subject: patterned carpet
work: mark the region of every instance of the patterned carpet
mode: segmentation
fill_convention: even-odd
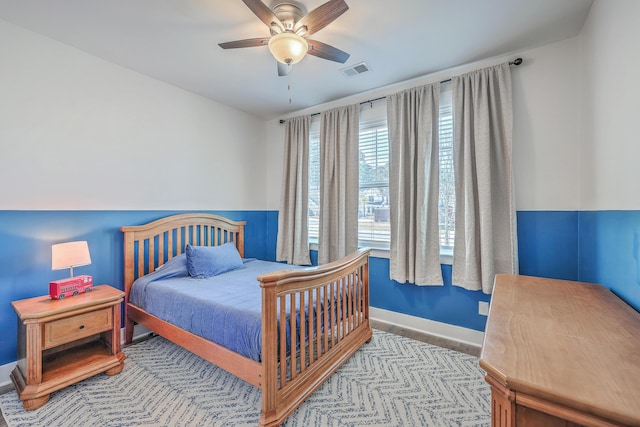
[[[125,370],[118,376],[99,375],[52,394],[49,402],[37,411],[25,412],[14,391],[0,396],[0,406],[9,427],[42,426],[257,426],[261,402],[259,390],[160,337],[156,337],[126,348]],[[374,330],[373,340],[359,351],[284,422],[285,427],[340,426],[488,426],[490,421],[490,389],[485,382],[476,357],[384,332]]]

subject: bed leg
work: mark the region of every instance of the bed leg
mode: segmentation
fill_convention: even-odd
[[[125,322],[125,345],[131,344],[133,340],[134,324],[134,322],[126,317]]]

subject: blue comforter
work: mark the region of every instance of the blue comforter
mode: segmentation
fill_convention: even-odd
[[[258,260],[245,260],[243,268],[207,278],[191,278],[188,273],[184,254],[169,261],[158,270],[135,281],[130,294],[129,301],[152,315],[254,360],[261,361],[261,315],[262,295],[257,276],[282,269],[299,267]]]

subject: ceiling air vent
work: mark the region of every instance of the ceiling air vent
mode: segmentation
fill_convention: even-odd
[[[370,69],[366,63],[367,62],[361,62],[361,63],[345,68],[344,68],[340,70],[345,76],[350,77],[370,71]]]

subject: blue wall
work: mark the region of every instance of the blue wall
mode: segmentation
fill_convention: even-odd
[[[520,274],[596,283],[604,285],[634,308],[640,312],[640,211],[603,211],[555,212],[523,211],[518,213],[518,227]]]
[[[640,211],[587,211],[580,213],[579,225],[580,245],[579,263],[580,267],[580,281],[603,284],[640,312]]]
[[[452,272],[451,265],[441,265],[442,270],[444,286],[417,286],[409,283],[401,284],[389,279],[389,260],[374,258],[371,262],[370,268],[371,284],[371,305],[375,307],[463,327],[483,331],[485,326],[486,317],[478,314],[478,301],[489,301],[490,296],[484,294],[480,291],[470,291],[457,286],[452,286],[451,276]]]
[[[9,302],[48,293],[48,281],[68,276],[66,271],[51,271],[51,244],[73,240],[88,240],[93,262],[90,266],[76,268],[76,274],[93,274],[96,283],[108,283],[122,290],[122,244],[121,225],[135,225],[180,212],[172,211],[0,211],[0,329],[0,366],[16,360],[17,318]],[[636,309],[640,311],[640,211],[604,211],[588,212],[566,211],[520,211],[518,215],[518,229],[520,274],[600,283],[611,289]],[[389,259],[371,258],[371,304],[375,307],[482,331],[486,318],[477,314],[479,301],[490,301],[481,291],[470,291],[451,285],[451,266],[442,265],[445,286],[423,287],[399,283],[389,280]],[[275,260],[278,212],[272,211],[210,211],[237,220],[246,220],[246,256]]]
[[[517,213],[519,268],[520,274],[527,275],[569,280],[578,280],[579,274],[578,256],[579,244],[578,232],[579,212],[573,211],[522,211]]]

